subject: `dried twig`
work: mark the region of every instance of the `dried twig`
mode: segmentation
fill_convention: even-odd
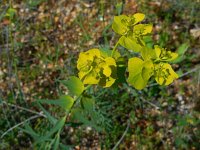
[[[2,101],[2,104],[6,104],[6,105],[20,109],[34,114],[40,115],[41,117],[45,117],[46,119],[46,114],[45,116],[41,110],[41,112],[37,112],[23,107],[19,106],[9,103],[8,103],[4,101]],[[0,103],[0,105],[1,105],[1,104]]]
[[[27,122],[31,120],[35,119],[39,117],[41,117],[41,113],[40,115],[35,115],[27,119],[22,122],[21,122],[10,128],[2,134],[0,138],[3,138],[5,135],[19,126],[22,125]]]
[[[159,107],[153,103],[150,102],[146,100],[142,97],[140,99],[145,102],[154,107],[157,109],[160,109],[160,107]]]
[[[112,150],[116,150],[119,145],[122,141],[127,133],[129,128],[130,128],[130,121],[128,121],[128,124],[125,131],[124,132],[122,136],[116,144],[112,149]]]

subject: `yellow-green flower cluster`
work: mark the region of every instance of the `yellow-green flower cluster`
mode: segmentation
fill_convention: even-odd
[[[83,81],[84,84],[98,84],[104,87],[109,87],[115,82],[116,78],[116,63],[114,58],[110,57],[105,57],[105,55],[102,55],[101,51],[98,49],[92,49],[85,52],[80,53],[77,63],[77,67],[79,71],[79,75],[78,73],[79,78]]]
[[[128,69],[129,75],[127,81],[133,86],[137,89],[143,89],[147,84],[150,78],[154,77],[157,83],[161,85],[168,85],[172,83],[178,76],[174,71],[169,63],[171,61],[175,60],[179,55],[156,45],[155,44],[154,48],[149,48],[147,47],[143,38],[152,32],[152,24],[142,24],[138,22],[144,21],[145,15],[141,13],[137,13],[133,15],[125,15],[115,16],[113,22],[112,26],[113,30],[121,36],[112,51],[107,50],[107,55],[102,51],[98,49],[92,49],[85,52],[80,53],[79,58],[77,63],[77,67],[79,71],[78,76],[82,80],[84,84],[96,84],[100,85],[104,87],[110,87],[114,83],[117,78],[117,75],[121,75],[120,68],[120,54],[116,50],[116,48],[119,44],[125,48],[131,50],[135,52],[140,52],[141,57],[134,57],[129,59],[128,64]],[[121,67],[124,67],[125,62]]]
[[[160,47],[156,45],[155,47],[154,45],[154,49],[149,49],[151,48],[144,47],[141,52],[142,59],[135,57],[129,59],[128,65],[128,69],[129,73],[128,82],[132,85],[137,89],[143,89],[146,85],[149,79],[153,76],[158,84],[163,85],[168,85],[172,83],[178,76],[174,71],[171,66],[171,65],[167,63],[177,58],[177,54]]]
[[[119,40],[120,45],[130,50],[132,50],[135,52],[140,52],[143,46],[145,46],[145,42],[143,40],[143,36],[147,35],[147,34],[151,33],[152,29],[152,25],[150,24],[137,24],[145,19],[145,15],[141,13],[135,13],[137,14],[127,16],[125,15],[115,16],[114,19],[112,26],[113,30],[117,33],[121,35],[121,37]]]

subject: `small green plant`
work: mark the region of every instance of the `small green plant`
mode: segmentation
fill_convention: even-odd
[[[78,77],[74,76],[71,77],[67,80],[60,81],[63,85],[67,87],[69,91],[69,95],[63,95],[57,100],[38,100],[37,102],[40,108],[44,113],[51,124],[49,128],[52,130],[40,134],[35,132],[28,124],[23,131],[31,135],[35,141],[35,146],[39,146],[41,148],[52,149],[52,148],[56,149],[64,147],[66,148],[60,141],[60,135],[61,131],[64,126],[69,126],[73,127],[82,125],[85,126],[90,126],[100,132],[105,130],[105,119],[95,106],[95,96],[89,92],[91,85],[98,85],[107,88],[115,85],[116,86],[121,83],[129,84],[139,91],[145,88],[151,78],[154,78],[159,85],[170,85],[178,76],[174,71],[169,63],[177,58],[178,54],[156,45],[152,49],[146,44],[144,39],[151,34],[153,28],[152,24],[145,24],[139,23],[145,19],[145,15],[141,13],[137,13],[133,15],[123,15],[115,16],[112,24],[112,28],[116,33],[120,35],[119,39],[112,50],[107,49],[105,50],[94,48],[85,52],[81,52],[77,61]],[[60,114],[60,119],[51,115],[41,104],[43,103],[56,105],[65,112]],[[135,57],[129,58],[128,62],[124,61],[127,60],[120,53],[117,48],[120,45],[135,54]],[[125,72],[126,68],[128,72],[128,77]],[[127,80],[121,80],[123,78]]]

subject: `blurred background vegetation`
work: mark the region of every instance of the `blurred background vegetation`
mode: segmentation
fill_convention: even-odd
[[[101,132],[94,126],[65,126],[61,134],[61,142],[70,149],[131,149],[200,149],[200,54],[200,0],[72,0],[68,1],[64,0],[0,0],[0,149],[29,149],[33,148],[33,138],[21,130],[27,123],[35,130],[42,133],[51,128],[46,118],[40,116],[35,118],[34,115],[40,113],[41,109],[37,107],[34,103],[37,99],[56,99],[59,95],[69,92],[58,81],[68,79],[70,75],[77,75],[76,62],[79,53],[94,47],[109,48],[109,46],[113,47],[117,37],[113,32],[111,28],[112,19],[114,15],[125,14],[132,14],[139,12],[146,14],[146,18],[145,22],[149,22],[153,23],[154,29],[152,38],[145,39],[150,45],[157,44],[172,50],[178,52],[181,57],[172,66],[181,77],[171,85],[167,87],[158,86],[152,81],[146,89],[138,91],[131,87],[124,84],[108,89],[101,88],[95,86],[87,92],[95,96],[95,112],[91,112],[96,116]],[[62,113],[59,109],[52,106],[44,106],[55,116]],[[124,52],[123,48],[119,48],[120,52],[128,59],[130,56],[129,52]]]

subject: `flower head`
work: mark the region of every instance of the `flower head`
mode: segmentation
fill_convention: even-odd
[[[100,50],[98,49],[92,49],[85,52],[80,53],[79,58],[77,62],[77,67],[79,71],[79,75],[78,73],[79,78],[83,81],[84,84],[98,84],[104,87],[109,87],[115,82],[116,78],[115,73],[116,75],[116,63],[114,58],[110,57],[106,57],[102,55]]]
[[[171,84],[174,80],[175,79],[179,78],[177,77],[179,76],[175,73],[170,64],[166,63],[158,63],[160,64],[155,64],[154,74],[156,82],[161,85],[167,85]]]
[[[115,16],[114,19],[112,26],[113,30],[117,33],[121,35],[121,37],[119,41],[120,45],[128,49],[132,50],[136,52],[140,52],[143,46],[145,46],[145,42],[143,40],[143,36],[147,35],[147,34],[151,33],[152,29],[152,25],[150,24],[137,24],[145,19],[145,15],[141,13],[135,13],[137,14],[127,16],[125,15]]]

